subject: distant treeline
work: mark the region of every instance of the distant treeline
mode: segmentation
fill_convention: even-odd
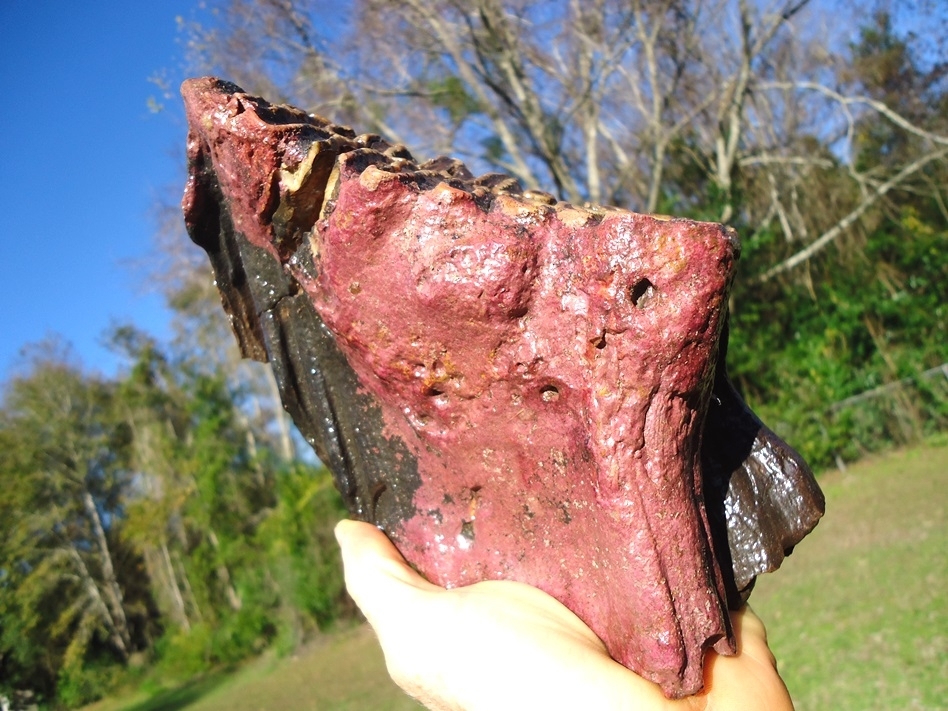
[[[131,368],[120,377],[107,379],[84,372],[53,344],[37,346],[26,372],[7,382],[0,425],[0,673],[6,691],[30,689],[42,701],[77,706],[95,699],[142,666],[158,664],[157,677],[179,680],[273,647],[287,652],[354,609],[345,595],[332,527],[345,513],[327,470],[309,462],[282,458],[265,429],[255,431],[240,393],[229,390],[222,376],[191,369],[184,361],[170,361],[150,340],[126,328],[115,335],[129,350]]]

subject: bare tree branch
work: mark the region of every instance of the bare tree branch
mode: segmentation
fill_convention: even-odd
[[[760,85],[762,89],[782,88],[799,89],[816,91],[832,99],[842,106],[858,105],[860,104],[868,106],[907,132],[940,145],[948,145],[948,137],[929,132],[912,123],[880,101],[864,96],[846,96],[819,83],[807,81],[797,82],[767,82]],[[850,113],[850,124],[854,122]]]
[[[926,165],[948,155],[948,147],[935,152],[918,158],[880,186],[854,209],[808,246],[759,275],[756,280],[762,283],[807,261],[830,244],[837,238],[883,196]]]

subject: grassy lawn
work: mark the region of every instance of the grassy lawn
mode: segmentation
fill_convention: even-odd
[[[948,709],[948,446],[929,445],[874,458],[852,467],[845,473],[831,472],[821,478],[827,501],[827,516],[776,574],[761,578],[750,602],[767,624],[771,644],[799,711],[844,711]],[[388,680],[381,654],[369,628],[359,627],[329,636],[289,659],[264,656],[232,674],[213,677],[148,698],[141,695],[100,702],[85,711],[396,711],[422,708],[406,697]]]
[[[87,706],[83,711],[281,711],[414,711],[423,708],[401,692],[388,677],[381,651],[370,628],[359,626],[328,635],[291,657],[280,659],[268,653],[232,673],[213,676],[150,696],[139,692]]]
[[[860,463],[844,473],[834,472],[820,478],[827,498],[827,516],[776,574],[761,578],[750,603],[767,624],[770,642],[799,711],[948,709],[948,450],[948,446],[928,446],[894,453]]]
[[[381,711],[400,711],[421,708],[399,690],[390,680],[385,670],[384,661],[373,634],[368,627],[364,626],[338,634],[292,658],[279,660],[265,658],[244,669],[228,681],[186,707],[191,711],[322,711],[330,709],[340,711],[360,711],[374,709]]]

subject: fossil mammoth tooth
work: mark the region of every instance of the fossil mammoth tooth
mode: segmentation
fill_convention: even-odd
[[[274,106],[226,82],[209,78],[186,81],[183,91],[189,123],[189,177],[183,204],[189,234],[210,256],[223,302],[245,355],[272,363],[285,407],[328,467],[354,516],[381,526],[409,561],[433,582],[452,587],[494,578],[527,582],[555,596],[591,627],[615,659],[679,697],[701,689],[704,651],[735,652],[727,608],[743,604],[758,574],[774,569],[822,516],[823,498],[805,462],[750,412],[730,383],[725,369],[727,298],[740,248],[733,230],[718,225],[563,203],[498,174],[474,177],[462,163],[444,158],[418,164],[407,150],[286,106]]]

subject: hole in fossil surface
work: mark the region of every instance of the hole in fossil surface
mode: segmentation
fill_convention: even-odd
[[[460,532],[457,538],[457,542],[462,549],[468,549],[475,539],[474,521],[463,521]]]
[[[547,385],[540,388],[540,393],[541,399],[545,402],[554,402],[559,399],[560,394],[558,388],[553,385]]]
[[[653,284],[646,278],[642,278],[637,281],[629,290],[630,299],[635,306],[639,308],[644,308],[648,303],[655,296],[656,290]]]

